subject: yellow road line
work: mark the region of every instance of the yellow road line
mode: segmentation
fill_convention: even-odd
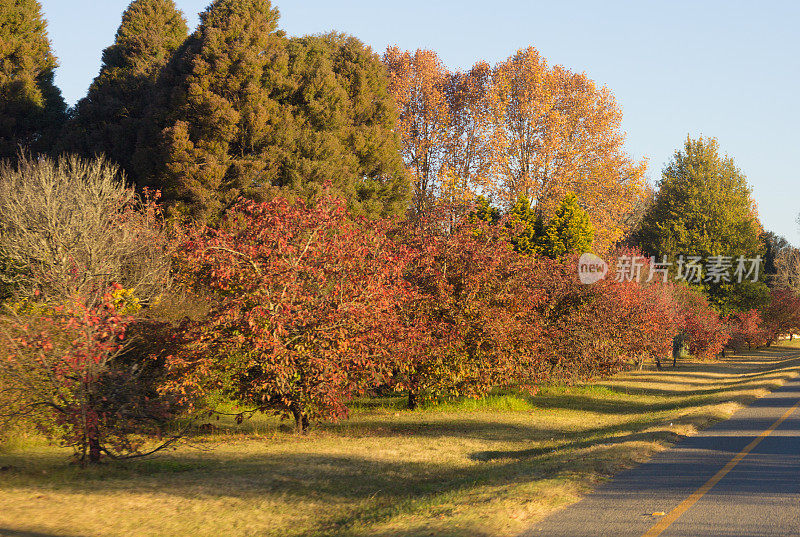
[[[641,537],[658,537],[676,520],[696,503],[723,478],[763,440],[773,432],[793,413],[800,407],[800,400],[793,407],[788,410],[774,423],[757,437],[703,485],[671,511],[648,531]]]

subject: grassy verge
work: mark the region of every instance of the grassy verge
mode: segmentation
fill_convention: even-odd
[[[273,418],[258,418],[240,426],[220,421],[215,433],[193,438],[190,444],[152,459],[83,470],[65,465],[66,451],[23,436],[0,452],[0,534],[79,536],[178,536],[312,535],[351,536],[513,536],[553,510],[574,501],[608,476],[649,458],[656,451],[714,421],[719,420],[798,373],[800,362],[786,361],[800,349],[785,345],[711,363],[683,362],[677,370],[628,372],[606,381],[575,387],[548,387],[535,397],[504,395],[434,406],[413,412],[401,410],[398,399],[357,404],[350,421],[319,426],[305,438],[282,432]]]

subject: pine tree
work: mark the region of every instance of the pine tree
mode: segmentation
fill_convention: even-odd
[[[387,93],[384,69],[375,55],[355,39],[335,34],[288,40],[277,28],[278,12],[267,0],[216,0],[201,16],[201,25],[177,54],[175,62],[166,69],[162,82],[174,96],[169,127],[165,130],[163,180],[168,199],[183,213],[212,220],[240,196],[263,200],[280,191],[287,195],[312,199],[329,183],[332,193],[347,198],[350,208],[356,214],[377,215],[400,212],[407,207],[407,186],[393,128],[395,119],[393,105]]]
[[[531,200],[522,193],[508,213],[508,227],[513,231],[510,240],[514,247],[515,251],[523,255],[531,255],[540,253],[541,247],[540,241],[543,235],[543,224],[541,215],[532,208]]]
[[[400,214],[408,207],[410,191],[399,149],[399,139],[394,132],[397,120],[394,103],[389,94],[385,69],[378,56],[356,38],[342,34],[332,34],[291,39],[288,46],[290,62],[289,67],[294,86],[291,101],[296,124],[294,150],[285,152],[279,185],[308,198],[313,198],[329,180],[333,191],[348,200],[350,210],[356,214],[377,215]]]
[[[274,147],[291,149],[294,127],[290,109],[282,104],[291,93],[285,38],[277,31],[278,13],[267,0],[215,0],[201,16],[201,24],[176,54],[176,59],[167,69],[161,83],[173,97],[169,107],[172,111],[164,139],[164,161],[162,179],[166,197],[181,212],[200,219],[213,219],[241,195],[257,198],[265,196],[279,176],[281,154]]]
[[[66,105],[59,90],[54,83],[54,72],[57,66],[57,59],[52,53],[41,6],[37,0],[0,1],[0,158],[14,158],[21,147],[35,152],[49,151],[55,135],[66,118]]]
[[[150,168],[144,164],[152,155],[152,143],[157,136],[159,129],[152,111],[158,100],[156,81],[175,51],[186,39],[188,34],[187,23],[182,13],[177,9],[173,0],[134,0],[124,13],[114,43],[103,51],[103,64],[99,74],[91,85],[87,96],[78,103],[76,116],[66,133],[65,148],[87,155],[103,154],[119,164],[139,186],[148,185]]]
[[[585,253],[591,251],[595,230],[586,211],[579,205],[576,195],[569,192],[560,203],[554,215],[545,227],[540,243],[540,251],[543,255],[555,259],[567,255]]]

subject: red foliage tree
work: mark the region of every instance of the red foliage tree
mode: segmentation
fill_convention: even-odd
[[[402,321],[408,336],[405,340],[397,343],[396,352],[405,356],[395,380],[395,389],[408,391],[410,408],[414,408],[421,400],[445,396],[479,396],[507,378],[521,339],[527,337],[521,316],[531,298],[520,294],[519,284],[525,273],[521,265],[521,259],[504,239],[501,226],[464,219],[454,225],[447,223],[447,208],[441,208],[441,215],[435,211],[427,217],[406,223],[396,237],[411,254],[405,277],[412,287],[411,299],[402,310]]]
[[[387,342],[398,339],[397,308],[408,292],[403,277],[406,254],[386,237],[386,223],[350,218],[342,201],[323,196],[315,207],[278,198],[266,203],[240,202],[228,214],[218,229],[204,228],[189,231],[177,262],[183,283],[214,293],[218,300],[208,317],[189,326],[186,337],[191,343],[168,361],[174,380],[170,386],[191,398],[218,389],[256,411],[270,411],[293,417],[298,430],[305,431],[311,419],[346,416],[345,401],[368,388],[385,382],[391,374],[394,357]]]
[[[149,386],[139,381],[143,367],[128,367],[124,359],[127,350],[126,335],[132,319],[118,311],[119,297],[113,293],[122,287],[115,286],[99,298],[93,296],[90,300],[73,299],[67,306],[26,306],[36,311],[12,313],[0,319],[0,330],[4,338],[3,356],[0,360],[0,390],[8,404],[0,413],[11,418],[28,417],[46,434],[75,449],[80,462],[98,463],[104,453],[113,458],[140,456],[143,443],[139,433],[157,430],[170,415],[170,406],[149,392]]]
[[[733,313],[727,317],[728,330],[730,334],[730,339],[727,344],[737,352],[746,346],[750,349],[765,342],[767,335],[762,318],[757,310],[752,309],[747,311]]]
[[[631,281],[621,282],[609,279],[590,285],[582,285],[577,279],[577,257],[571,256],[555,260],[542,259],[533,267],[526,281],[532,292],[538,290],[543,293],[538,306],[534,306],[535,316],[531,316],[530,325],[540,326],[539,345],[533,354],[544,359],[535,364],[525,364],[527,372],[538,371],[533,381],[555,379],[565,381],[580,380],[614,372],[651,357],[666,356],[676,331],[675,306],[669,289],[661,285],[652,285]]]
[[[770,300],[761,312],[764,322],[763,326],[764,336],[767,343],[773,342],[786,335],[793,336],[800,328],[800,296],[792,290],[785,287],[780,287],[770,290]]]
[[[675,285],[675,295],[680,307],[679,318],[679,325],[686,345],[690,353],[699,359],[711,359],[721,353],[730,338],[730,334],[724,321],[702,293],[697,290],[684,285]]]

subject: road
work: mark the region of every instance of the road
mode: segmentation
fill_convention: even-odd
[[[649,462],[620,474],[577,503],[553,514],[525,533],[525,537],[702,537],[769,537],[800,536],[800,379],[795,378],[737,413],[732,417],[680,442],[671,448],[658,454]]]

